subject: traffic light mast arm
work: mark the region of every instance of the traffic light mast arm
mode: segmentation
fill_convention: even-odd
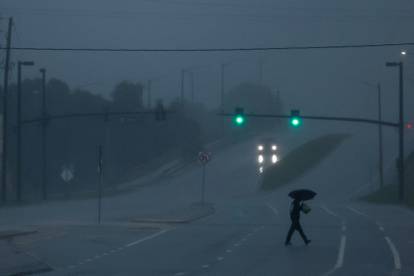
[[[353,117],[347,117],[325,116],[308,116],[300,115],[300,118],[304,119],[317,120],[337,121],[352,122],[365,123],[378,125],[379,124],[386,126],[395,127],[399,127],[398,123],[369,119]],[[246,113],[244,115],[245,117],[258,118],[279,118],[284,119],[282,118],[288,119],[293,117],[290,115],[267,114],[262,114]],[[228,117],[233,117],[235,113],[220,113],[217,115]]]

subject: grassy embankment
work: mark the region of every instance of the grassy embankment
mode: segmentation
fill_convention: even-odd
[[[344,140],[351,136],[347,134],[330,134],[319,137],[313,140],[309,141],[295,149],[285,156],[283,158],[280,162],[266,170],[263,175],[261,186],[261,190],[268,191],[290,183],[291,182],[301,177],[306,173],[317,166],[323,160],[339,147]]]
[[[383,187],[372,193],[368,195],[361,198],[361,199],[372,203],[385,204],[402,204],[398,199],[398,183],[385,183],[384,187]],[[414,209],[414,187],[411,186],[414,182],[414,152],[412,152],[406,160],[405,167],[405,198],[402,203]]]

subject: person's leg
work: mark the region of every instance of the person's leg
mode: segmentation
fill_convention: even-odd
[[[299,222],[298,222],[296,226],[296,229],[299,233],[306,244],[308,244],[310,241],[306,236]]]
[[[295,229],[293,221],[292,223],[287,234],[287,236],[285,242],[286,246],[288,244],[290,244],[291,238],[294,231]]]

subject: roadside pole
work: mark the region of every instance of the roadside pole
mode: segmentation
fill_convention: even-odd
[[[102,200],[102,191],[103,173],[103,149],[102,145],[99,145],[98,150],[98,171],[99,175],[98,190],[98,224],[102,223],[101,222],[101,218]]]
[[[8,86],[9,74],[10,60],[11,40],[13,20],[12,18],[9,18],[7,38],[6,47],[6,55],[4,75],[3,98],[3,131],[2,138],[3,142],[2,147],[2,174],[1,193],[2,193],[1,197],[3,204],[7,199],[7,174],[8,168],[7,164],[8,160]]]
[[[380,188],[382,188],[384,184],[383,167],[383,137],[382,124],[378,124],[378,134],[379,142],[378,140],[379,148],[379,170],[380,184]],[[378,100],[378,121],[382,122],[382,110],[381,91],[381,86],[379,82],[377,86]]]
[[[205,178],[206,174],[206,164],[203,164],[202,167],[202,190],[201,201],[203,205],[205,202],[205,182],[206,176]]]

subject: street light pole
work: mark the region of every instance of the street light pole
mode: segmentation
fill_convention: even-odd
[[[383,187],[384,183],[383,172],[383,139],[382,124],[378,124],[378,136],[379,142],[378,140],[379,154],[379,171],[380,183],[380,187]],[[381,89],[381,84],[379,83],[377,84],[378,102],[378,121],[382,122],[382,108]]]
[[[43,200],[47,200],[47,189],[48,185],[47,180],[47,147],[46,149],[47,143],[47,119],[46,98],[46,70],[47,69],[43,68],[39,70],[42,76],[42,192]]]
[[[151,92],[152,86],[152,80],[148,80],[147,83],[147,96],[148,104],[147,102],[148,109],[150,109],[152,104],[152,90]]]
[[[404,87],[403,80],[403,62],[387,62],[386,65],[388,67],[399,67],[399,127],[399,157],[397,162],[399,175],[399,191],[398,196],[400,201],[404,200],[405,192],[405,180],[404,149],[404,96],[403,85]]]
[[[184,69],[182,69],[181,72],[181,103],[183,106],[184,102],[184,88],[185,74],[186,70]]]
[[[190,71],[190,75],[191,87],[191,99],[192,103],[194,103],[195,97],[195,93],[194,88],[195,90],[194,77],[194,72],[192,71]]]
[[[21,182],[21,129],[22,122],[21,117],[21,95],[22,91],[21,86],[21,74],[22,66],[33,66],[35,62],[23,62],[19,61],[18,64],[17,90],[17,154],[16,181],[16,185],[17,201],[21,201],[21,189],[22,191]]]
[[[3,140],[2,149],[2,185],[1,183],[2,202],[5,202],[7,199],[6,192],[7,194],[7,176],[8,168],[7,164],[8,160],[7,156],[8,152],[8,146],[7,148],[8,142],[8,90],[9,70],[10,62],[11,40],[13,19],[9,17],[8,28],[6,47],[6,55],[4,75],[3,98],[3,132],[2,136]]]

